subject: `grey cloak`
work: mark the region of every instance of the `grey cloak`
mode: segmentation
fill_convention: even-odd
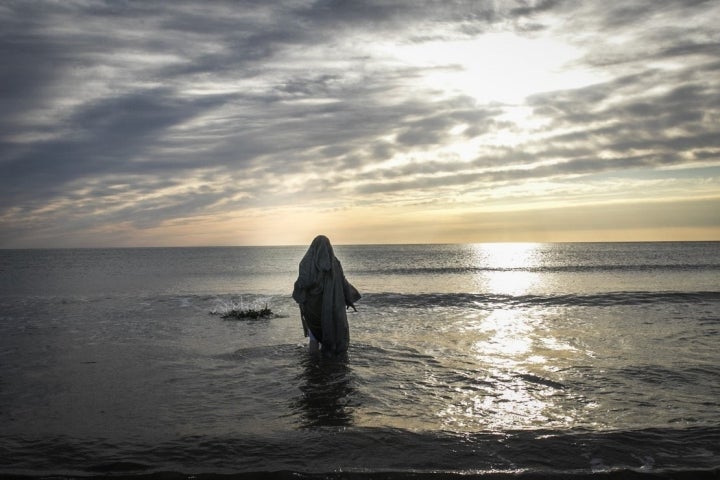
[[[335,257],[333,249],[328,238],[321,235],[315,238],[299,265],[299,274],[293,289],[293,299],[299,304],[305,337],[311,331],[313,336],[320,342],[323,355],[334,356],[346,352],[349,344],[349,330],[346,311],[347,307],[354,307],[354,303],[362,297],[359,293],[346,279],[340,261]]]

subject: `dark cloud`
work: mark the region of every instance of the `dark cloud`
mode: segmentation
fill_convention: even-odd
[[[197,159],[192,159],[192,165],[184,165],[183,158],[174,157],[172,163],[163,162],[161,158],[145,155],[155,147],[161,146],[164,133],[172,127],[181,123],[226,100],[225,98],[210,97],[193,101],[180,98],[167,89],[154,89],[123,96],[105,98],[80,109],[68,118],[68,133],[61,138],[34,142],[30,145],[15,145],[14,150],[18,153],[2,160],[4,174],[0,183],[0,198],[4,205],[13,204],[35,198],[54,197],[66,193],[68,183],[84,178],[110,173],[115,174],[140,174],[147,175],[198,167]]]

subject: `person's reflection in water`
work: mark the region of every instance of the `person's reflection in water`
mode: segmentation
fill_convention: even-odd
[[[344,359],[327,359],[312,355],[303,357],[301,363],[302,371],[299,376],[300,382],[300,394],[293,403],[292,408],[301,416],[301,426],[306,428],[332,426],[351,426],[353,422],[353,398],[355,394],[355,389],[352,385],[351,370]]]

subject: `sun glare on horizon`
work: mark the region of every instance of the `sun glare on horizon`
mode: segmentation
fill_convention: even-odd
[[[472,245],[472,251],[475,258],[475,263],[480,269],[477,275],[476,282],[483,291],[495,294],[518,296],[528,293],[536,284],[540,278],[538,274],[527,269],[540,265],[539,250],[540,243],[486,243]]]

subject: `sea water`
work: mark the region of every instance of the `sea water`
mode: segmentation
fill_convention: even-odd
[[[305,246],[279,247],[0,250],[0,475],[143,475],[169,471],[184,475],[290,472],[305,475],[370,477],[381,473],[399,477],[435,476],[552,475],[580,477],[635,475],[717,477],[720,464],[720,242],[617,243],[335,246],[347,277],[364,296],[349,314],[351,345],[346,360],[325,362],[308,353],[297,308],[290,296]],[[275,314],[271,319],[231,320],[216,314],[232,307],[261,308],[267,305]]]

